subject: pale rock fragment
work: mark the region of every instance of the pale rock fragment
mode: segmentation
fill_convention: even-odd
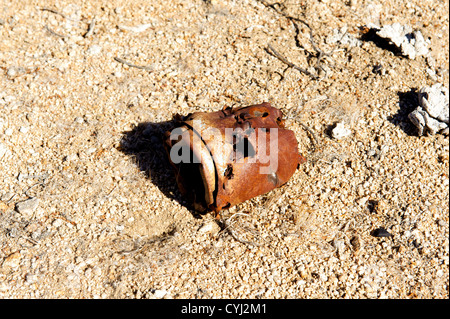
[[[336,124],[331,133],[332,137],[336,139],[341,139],[346,137],[350,135],[351,134],[351,130],[346,127],[344,123],[340,122]]]
[[[34,212],[37,208],[39,204],[39,199],[34,197],[27,200],[20,202],[17,203],[15,208],[16,208],[17,213],[18,212],[22,215],[27,218],[31,217]]]
[[[413,31],[411,27],[402,25],[399,23],[395,23],[393,24],[384,26],[377,31],[377,35],[392,42],[393,44],[401,50],[402,55],[407,57],[411,59],[415,59],[415,57],[425,55],[428,53],[428,44],[420,31]]]
[[[448,89],[438,83],[430,87],[424,87],[420,89],[418,94],[419,106],[412,112],[408,116],[412,123],[417,127],[419,137],[427,133],[433,135],[437,133],[449,134],[449,96]]]

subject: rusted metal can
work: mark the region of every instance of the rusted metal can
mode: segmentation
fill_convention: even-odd
[[[267,192],[286,183],[301,163],[307,160],[298,152],[298,143],[293,131],[285,128],[282,112],[266,103],[244,107],[234,108],[228,107],[216,112],[198,112],[189,114],[185,116],[175,115],[176,126],[173,130],[166,132],[165,147],[171,163],[174,169],[180,191],[192,202],[195,209],[200,212],[211,211],[217,212]]]

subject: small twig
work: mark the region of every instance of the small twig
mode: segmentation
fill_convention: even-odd
[[[317,145],[319,145],[318,139],[317,138],[312,130],[307,126],[303,123],[299,121],[297,121],[304,129],[310,133],[314,140],[314,149],[313,153],[317,148]]]
[[[107,197],[109,197],[113,191],[117,188],[117,185],[115,185],[112,189],[106,196]]]
[[[121,255],[128,255],[133,254],[139,252],[144,249],[144,247],[150,244],[152,242],[148,241],[146,242],[140,246],[130,250],[124,250],[117,252]]]
[[[67,18],[64,14],[57,11],[55,9],[49,8],[43,7],[45,8],[40,8],[41,11],[47,11],[52,13],[57,14],[63,17],[63,18]]]
[[[153,71],[153,68],[149,66],[140,66],[132,64],[120,58],[116,57],[114,57],[114,60],[118,62],[134,68],[141,69],[149,71]]]
[[[51,34],[58,37],[62,38],[66,38],[67,36],[59,34],[52,30],[46,25],[45,26],[46,30]]]
[[[225,232],[226,231],[230,234],[232,238],[239,242],[247,245],[258,246],[258,247],[263,245],[262,244],[251,241],[245,240],[238,236],[232,226],[235,224],[238,224],[235,226],[238,227],[252,234],[253,236],[258,237],[264,240],[265,240],[259,233],[254,230],[250,229],[250,228],[239,225],[237,220],[231,223],[230,222],[233,217],[242,215],[243,216],[248,216],[248,214],[244,213],[237,212],[230,217],[226,219],[221,219],[221,223],[222,223],[224,227],[221,231],[221,232]]]
[[[24,193],[27,197],[31,198],[34,196],[30,196],[28,193],[31,189],[38,185],[44,185],[44,183],[38,182],[34,184],[27,189]]]
[[[283,56],[279,53],[269,44],[268,47],[268,49],[266,49],[268,53],[274,56],[284,63],[288,65],[290,67],[299,71],[300,72],[305,74],[308,75],[314,79],[319,79],[319,77],[313,74],[305,69],[301,68],[289,61]]]
[[[59,15],[65,19],[76,22],[78,22],[80,21],[84,23],[87,23],[82,21],[77,19],[71,18],[60,12],[54,9],[50,8],[49,8],[43,7],[45,8],[40,8],[41,11],[46,11]]]
[[[17,194],[15,193],[16,194],[12,195],[12,197],[4,203],[7,205],[11,202],[13,202],[11,201],[15,198],[13,197],[16,197]]]
[[[143,244],[139,245],[133,245],[136,246],[132,249],[128,250],[122,250],[117,252],[118,254],[123,255],[128,255],[140,252],[141,251],[147,246],[154,243],[158,242],[162,242],[167,240],[168,239],[173,235],[170,234],[166,234],[166,235],[162,237],[158,237],[152,238],[146,241]]]
[[[270,4],[263,0],[259,0],[263,5],[274,10],[279,14],[283,16],[290,21],[297,27],[293,21],[299,22],[306,26],[309,30],[310,40],[311,45],[316,54],[315,55],[317,61],[314,69],[319,69],[327,73],[321,64],[324,57],[329,56],[333,53],[336,47],[332,51],[328,53],[324,52],[317,46],[313,35],[313,31],[311,27],[305,20],[295,17],[289,15],[281,10],[276,6],[279,3]],[[319,77],[311,74],[303,69],[295,68],[298,70],[311,76],[315,79],[319,79]],[[289,65],[289,64],[285,58],[283,62]],[[277,57],[281,60],[279,56]]]
[[[69,219],[62,213],[59,212],[52,215],[56,218],[58,218],[73,225],[74,226],[78,225],[73,221]]]
[[[245,240],[241,238],[230,228],[231,229],[228,229],[229,234],[237,241],[242,243],[245,244],[255,246],[261,246],[263,245],[254,242]]]
[[[35,245],[39,244],[38,243],[38,242],[31,238],[26,236],[23,236],[21,237]]]
[[[90,35],[94,33],[93,32],[95,27],[95,22],[96,24],[95,16],[89,24],[87,32],[82,36],[85,38],[86,38],[90,36]]]
[[[227,222],[231,221],[231,219],[232,219],[236,216],[240,216],[240,215],[244,216],[248,216],[248,214],[246,213],[238,212],[234,214],[227,219]]]
[[[312,28],[311,28],[307,22],[301,19],[287,15],[283,13],[280,13],[285,17],[292,22],[292,21],[296,21],[301,23],[305,25],[309,30],[310,42],[313,49],[316,53],[316,57],[317,61],[315,67],[316,69],[320,69],[326,73],[326,71],[322,66],[321,64],[323,57],[329,56],[333,53],[334,49],[331,52],[327,53],[322,51],[316,44],[314,37]]]

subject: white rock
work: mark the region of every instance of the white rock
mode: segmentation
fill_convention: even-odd
[[[7,71],[7,76],[11,77],[15,77],[18,73],[18,69],[15,67],[9,67]]]
[[[420,31],[414,31],[408,26],[404,26],[399,23],[393,23],[395,24],[383,26],[378,32],[377,30],[377,35],[383,38],[388,39],[396,46],[400,49],[403,55],[413,59],[417,56],[424,55],[428,53],[428,44],[423,37]]]
[[[37,279],[37,275],[29,273],[28,273],[25,278],[27,283],[32,283],[36,282],[38,278]]]
[[[431,87],[423,87],[418,94],[420,107],[419,106],[407,116],[417,128],[419,137],[428,132],[432,135],[441,132],[444,134],[449,134],[449,98],[448,89],[439,84],[436,84]]]
[[[113,72],[113,74],[114,76],[119,78],[123,76],[123,73],[119,71],[117,71]]]
[[[6,103],[10,103],[16,100],[16,97],[11,95],[7,96],[4,96],[3,99]]]
[[[153,294],[155,298],[160,299],[164,298],[164,297],[167,293],[167,291],[163,290],[159,290],[157,289],[153,291]]]
[[[24,133],[24,134],[28,133],[29,129],[29,127],[23,126],[21,128],[20,126],[19,132]]]
[[[344,123],[341,122],[336,124],[335,129],[334,127],[331,133],[332,137],[336,139],[341,139],[346,137],[350,135],[351,134],[351,130],[346,127]]]
[[[334,240],[333,241],[333,245],[339,254],[343,254],[341,253],[343,252],[345,248],[345,244],[344,240],[340,239],[336,239]]]
[[[219,225],[215,222],[211,220],[206,222],[199,228],[198,232],[201,234],[210,234],[214,235],[218,233],[220,230],[220,229]]]
[[[31,217],[34,212],[37,208],[39,204],[39,199],[37,198],[30,198],[30,199],[20,202],[17,203],[15,209],[16,207],[16,211],[23,215],[25,217]]]
[[[430,87],[423,87],[419,92],[419,102],[421,106],[425,109],[430,116],[440,121],[449,124],[449,96],[448,89],[444,87],[439,83],[437,83]]]
[[[3,263],[2,264],[3,267],[16,268],[20,265],[20,262],[22,257],[20,253],[21,252],[17,252],[13,253],[4,259]]]
[[[98,45],[94,45],[90,46],[87,50],[87,54],[91,55],[95,55],[100,53],[102,49],[102,47]]]
[[[64,162],[73,162],[77,160],[78,159],[78,155],[76,154],[72,154],[68,155],[65,157],[63,159]]]

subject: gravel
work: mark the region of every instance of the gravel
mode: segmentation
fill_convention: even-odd
[[[378,4],[361,1],[316,1],[290,2],[271,7],[257,0],[192,1],[108,1],[99,6],[86,2],[62,1],[44,4],[60,14],[38,8],[33,1],[12,1],[3,6],[0,15],[0,156],[0,224],[0,298],[402,298],[449,298],[449,140],[442,134],[420,136],[407,116],[418,106],[399,102],[407,92],[439,83],[448,87],[448,3],[415,1],[401,2],[386,0]],[[189,209],[177,188],[161,144],[162,133],[170,127],[173,114],[219,110],[225,106],[270,102],[287,114],[286,126],[294,131],[307,161],[283,187],[222,212],[223,223],[209,214],[199,215]],[[407,59],[362,38],[368,23],[409,25],[422,33],[428,44],[428,54]],[[327,38],[341,28],[362,43],[327,43]],[[266,52],[269,43],[286,60],[321,77],[315,80]],[[353,134],[338,140],[331,137],[330,128],[334,123],[343,123]],[[38,207],[23,214],[15,208],[31,198],[39,199]],[[387,229],[392,237],[372,237],[373,229]],[[282,14],[306,20],[312,31],[314,46],[307,26]],[[85,37],[89,26],[95,18],[95,28]],[[385,72],[373,72],[375,65],[382,65]]]

